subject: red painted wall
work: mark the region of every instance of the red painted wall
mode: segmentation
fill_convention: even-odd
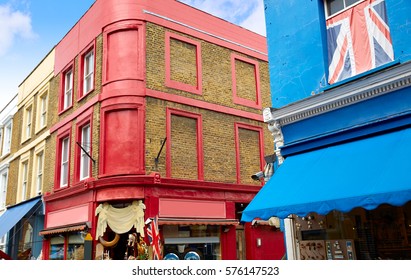
[[[274,227],[262,225],[255,227],[251,226],[251,223],[245,223],[245,234],[247,251],[246,252],[246,258],[249,260],[280,260],[284,256],[285,252],[285,248],[284,237],[283,232],[275,229]],[[257,245],[257,240],[259,237],[261,240],[261,245],[259,248]]]

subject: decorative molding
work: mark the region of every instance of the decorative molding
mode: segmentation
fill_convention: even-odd
[[[355,82],[335,88],[296,102],[287,106],[277,109],[271,107],[271,116],[265,116],[266,123],[272,123],[274,119],[282,126],[316,116],[360,102],[411,86],[411,63],[405,63],[393,68],[388,69],[377,74]]]

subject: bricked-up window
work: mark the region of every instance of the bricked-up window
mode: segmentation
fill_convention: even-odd
[[[70,145],[70,139],[71,138],[67,137],[61,140],[61,152],[60,173],[60,187],[63,187],[68,186],[69,169],[69,165]]]
[[[165,46],[166,86],[172,88],[198,94],[202,94],[202,77],[201,54],[201,43],[185,37],[167,32]]]
[[[81,98],[86,95],[94,89],[94,82],[95,60],[95,55],[94,44],[92,47],[87,49],[81,56],[81,73],[82,77],[80,77],[80,78],[81,84],[80,82],[79,98]]]
[[[232,54],[231,58],[232,74],[232,81],[233,103],[254,108],[261,109],[260,77],[259,76],[259,66],[257,61],[244,57]]]
[[[166,173],[167,177],[197,180],[204,180],[203,157],[202,128],[202,119],[201,115],[173,109],[167,108],[167,138],[166,147],[167,145]]]
[[[257,172],[262,171],[263,167],[263,148],[264,150],[263,141],[263,132],[261,127],[249,125],[248,124],[236,123],[235,128],[236,159],[237,183],[240,184],[261,184],[260,182],[256,182],[250,177]]]

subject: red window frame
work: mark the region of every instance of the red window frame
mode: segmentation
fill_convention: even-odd
[[[60,76],[60,85],[59,106],[59,114],[61,114],[66,111],[73,107],[74,99],[74,72],[75,74],[74,62],[72,62],[63,69]],[[66,108],[64,108],[65,97],[66,75],[69,71],[72,71],[72,75],[71,88],[72,91],[71,96],[71,105]]]
[[[201,48],[201,43],[182,36],[168,32],[166,32],[165,45],[165,67],[166,71],[165,76],[165,83],[167,87],[189,92],[195,94],[202,95],[202,69]],[[195,86],[177,81],[171,80],[171,62],[170,45],[172,39],[173,39],[192,45],[196,46],[196,65],[197,85]]]
[[[258,109],[262,109],[262,104],[260,88],[260,81],[259,66],[258,61],[247,58],[236,54],[232,54],[231,57],[232,79],[232,86],[233,102],[236,104],[241,105],[252,108]],[[235,64],[237,60],[250,64],[254,66],[255,88],[255,100],[251,100],[240,97],[237,94],[237,84],[236,69]]]
[[[71,144],[71,123],[68,123],[68,124],[61,128],[57,134],[56,153],[55,175],[55,178],[54,189],[57,190],[66,188],[70,186],[70,166]],[[61,175],[62,153],[62,144],[64,139],[65,139],[68,138],[69,140],[68,155],[67,180],[67,186],[61,186]]]
[[[236,123],[234,124],[235,134],[235,138],[236,160],[236,174],[237,184],[241,184],[241,175],[240,148],[239,129],[245,129],[253,131],[258,132],[259,136],[260,161],[260,170],[263,170],[264,164],[264,143],[263,139],[264,139],[263,131],[262,127],[247,124],[241,123]]]
[[[166,149],[167,152],[166,157],[166,177],[172,177],[171,165],[172,163],[171,158],[171,154],[172,150],[171,149],[172,145],[171,128],[172,125],[171,120],[172,115],[178,116],[195,119],[197,123],[196,135],[197,137],[197,150],[198,180],[204,180],[204,161],[203,156],[202,117],[201,115],[176,109],[168,108],[166,110],[167,119],[166,120],[166,138],[167,136]]]
[[[85,112],[80,116],[77,118],[76,125],[76,141],[74,159],[75,157],[74,174],[74,182],[78,182],[86,180],[90,178],[92,178],[92,162],[90,159],[90,173],[88,178],[82,179],[80,178],[81,170],[80,171],[81,165],[81,149],[79,145],[76,144],[82,142],[82,130],[84,126],[89,125],[90,125],[90,143],[92,143],[92,135],[93,121],[92,123],[93,117],[92,119],[93,113],[93,108],[91,108]],[[92,144],[90,147],[90,154],[92,154]]]
[[[78,94],[77,101],[81,100],[91,92],[95,89],[96,65],[96,50],[95,43],[94,41],[89,45],[88,45],[80,55],[80,64],[78,76],[79,83],[78,84]],[[86,56],[92,51],[93,53],[93,80],[92,78],[93,83],[91,88],[86,92],[84,92],[84,78],[85,60]]]

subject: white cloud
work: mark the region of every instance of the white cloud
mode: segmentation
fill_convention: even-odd
[[[241,0],[221,0],[217,1],[213,0],[179,0],[182,2],[230,22],[241,26],[252,31],[265,36],[266,32],[265,26],[264,7],[263,0],[249,0],[245,1]]]
[[[17,36],[26,39],[33,38],[36,36],[32,30],[31,20],[30,16],[19,11],[13,11],[9,5],[0,5],[0,56],[6,54],[10,48],[12,48],[14,42]]]

